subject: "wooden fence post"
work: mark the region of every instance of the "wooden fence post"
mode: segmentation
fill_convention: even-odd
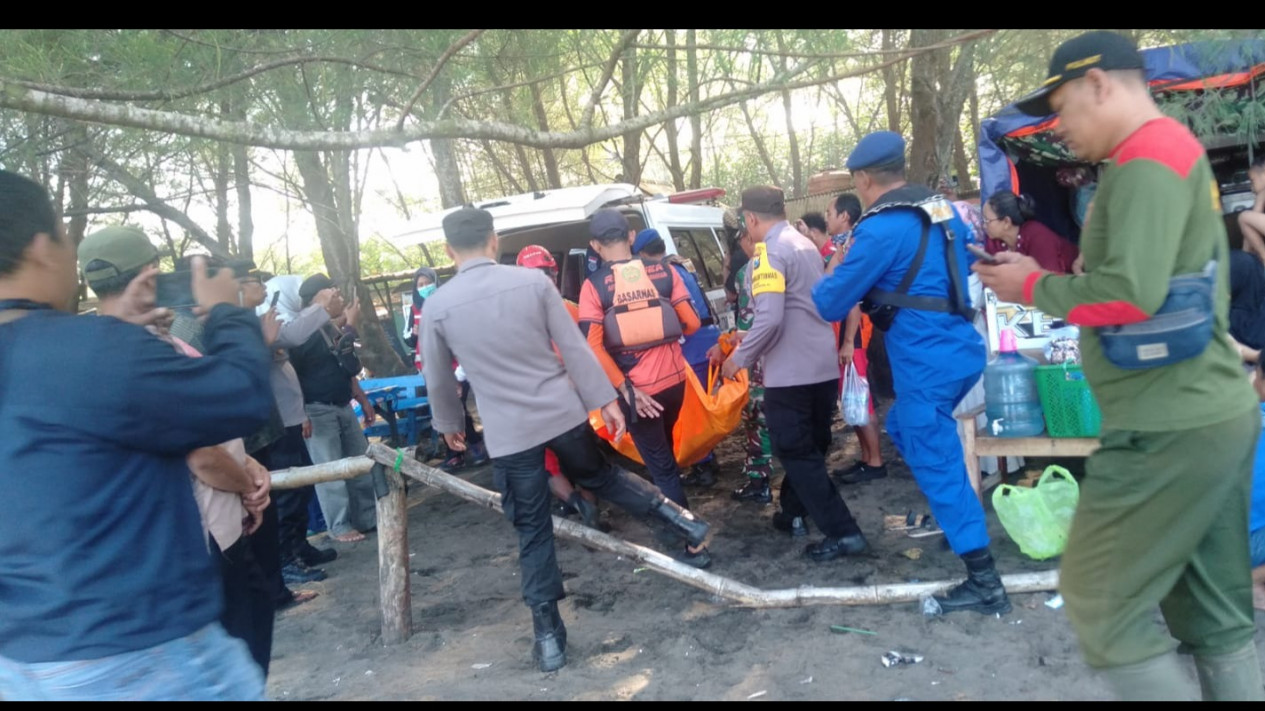
[[[412,633],[411,600],[406,497],[403,479],[399,472],[390,467],[376,464],[375,468],[385,475],[389,490],[387,495],[376,499],[377,507],[380,597],[383,643],[387,645],[398,644],[408,640]]]

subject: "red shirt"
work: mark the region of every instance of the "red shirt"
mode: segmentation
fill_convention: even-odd
[[[828,262],[829,260],[837,250],[837,247],[832,239],[827,239],[825,243],[819,248],[819,251],[824,260]]]
[[[1073,263],[1079,255],[1079,249],[1069,241],[1061,237],[1043,224],[1035,220],[1028,220],[1019,227],[1019,234],[1014,251],[1033,258],[1042,269],[1059,274],[1069,274]],[[1008,245],[1000,239],[986,238],[985,249],[991,254],[1010,251]]]

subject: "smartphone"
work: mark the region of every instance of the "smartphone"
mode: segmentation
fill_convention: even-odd
[[[192,291],[192,271],[185,270],[158,274],[156,278],[156,306],[166,308],[189,308],[198,305]],[[208,277],[214,276],[218,268],[208,268],[207,273]]]
[[[271,309],[275,309],[282,293],[278,290],[279,291],[275,291],[271,299],[269,307]]]
[[[995,264],[999,263],[995,256],[989,253],[983,248],[975,244],[967,244],[966,249],[976,256],[979,260],[988,264]]]

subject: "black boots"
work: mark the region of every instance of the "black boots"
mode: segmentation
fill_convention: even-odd
[[[740,501],[746,501],[764,504],[772,503],[773,499],[768,479],[749,479],[744,486],[734,491],[732,495],[733,499]]]
[[[697,518],[694,514],[665,498],[661,498],[651,509],[651,514],[669,525],[673,531],[681,536],[692,546],[696,547],[701,545],[706,538],[709,530],[709,524]]]
[[[600,519],[600,511],[597,505],[587,500],[578,491],[574,491],[567,503],[579,514],[582,521],[585,525],[593,529],[605,532],[609,531],[609,526],[604,525]]]
[[[867,541],[862,533],[857,533],[837,538],[828,537],[817,543],[806,546],[805,555],[815,562],[825,562],[849,555],[856,555],[868,552],[869,548]]]
[[[983,614],[1000,614],[1008,613],[1012,607],[995,567],[990,551],[986,547],[962,555],[961,557],[966,566],[968,575],[966,581],[956,586],[942,596],[933,596],[944,613],[967,610],[973,610]]]
[[[783,511],[780,511],[773,514],[772,519],[772,524],[775,529],[788,533],[794,538],[806,537],[809,533],[806,517],[801,516],[792,516]]]
[[[552,672],[566,665],[566,630],[559,613],[556,600],[531,606],[531,611],[534,630],[534,642],[532,652],[533,661],[537,663],[541,672]]]
[[[321,549],[317,548],[304,539],[300,544],[297,556],[305,566],[314,567],[331,562],[338,557],[338,552],[333,549]]]
[[[689,474],[681,477],[682,486],[690,488],[708,488],[715,485],[719,471],[718,467],[714,459],[711,461],[694,465]]]
[[[839,484],[849,485],[884,478],[888,475],[885,463],[875,467],[862,462],[858,462],[846,470],[839,470],[831,473]]]

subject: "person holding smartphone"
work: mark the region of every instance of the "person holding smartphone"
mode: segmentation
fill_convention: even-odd
[[[1060,236],[1035,218],[1035,203],[1029,195],[1017,195],[1007,189],[992,194],[982,207],[982,224],[987,237],[983,241],[987,253],[1013,252],[1032,257],[1044,269],[1052,273],[1065,274],[1071,273],[1073,265],[1079,256],[1079,250],[1076,245]]]
[[[205,320],[205,358],[185,357],[144,329],[169,314],[154,307],[154,270],[148,254],[125,266],[143,268],[127,285],[112,316],[78,317],[70,307],[79,288],[76,247],[66,234],[46,190],[26,177],[0,170],[0,310],[0,392],[4,393],[0,416],[0,476],[5,494],[0,500],[0,663],[0,697],[9,700],[264,700],[264,678],[243,642],[227,635],[220,621],[224,595],[189,479],[188,453],[250,434],[266,422],[270,407],[267,357],[254,315],[237,306],[238,286],[230,273],[210,278],[201,262],[193,264],[191,287]],[[84,262],[93,280],[123,273],[105,257]]]
[[[327,301],[325,308],[331,322],[325,323],[300,345],[290,349],[290,358],[300,382],[307,416],[313,425],[306,445],[313,462],[318,464],[363,454],[367,450],[368,442],[350,404],[353,399],[360,401],[366,427],[376,419],[375,411],[357,382],[361,364],[354,350],[359,314],[358,298],[346,306],[334,281],[322,273],[306,278],[298,292],[305,309],[320,299]],[[376,528],[376,501],[371,476],[367,474],[341,482],[328,482],[316,485],[316,494],[332,540],[347,543],[365,541],[364,532]],[[345,326],[338,328],[333,323],[345,317]]]

